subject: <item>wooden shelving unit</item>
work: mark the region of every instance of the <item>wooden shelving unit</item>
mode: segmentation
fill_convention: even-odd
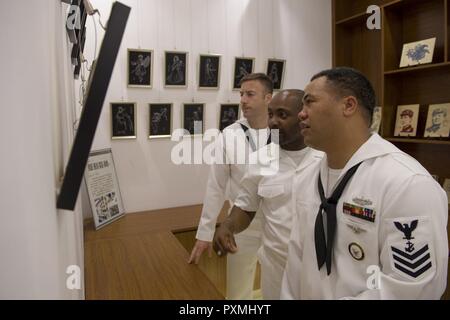
[[[372,83],[376,92],[378,105],[382,106],[383,112],[380,134],[401,149],[415,158],[432,174],[439,176],[441,185],[445,178],[450,178],[450,138],[431,139],[423,137],[429,104],[450,103],[450,0],[333,0],[333,65],[354,67],[364,73]],[[433,37],[437,37],[432,63],[406,68],[399,68],[403,44]],[[404,104],[420,104],[419,123],[416,137],[412,138],[394,137],[394,132],[397,106]],[[369,5],[377,5],[381,8],[382,26],[381,30],[369,30],[365,24],[369,16],[366,12]],[[444,297],[450,299],[449,287]]]

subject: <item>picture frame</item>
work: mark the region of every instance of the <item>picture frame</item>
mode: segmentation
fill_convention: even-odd
[[[417,126],[418,122],[419,110],[420,104],[416,104],[414,105],[399,105],[397,108],[397,115],[395,127],[394,136],[409,137],[415,137],[417,132]]]
[[[162,138],[170,138],[172,131],[172,117],[173,103],[149,103],[149,139]]]
[[[187,134],[196,136],[199,135],[203,135],[204,131],[204,103],[184,103],[183,106],[183,117],[182,115],[183,123],[183,128],[188,132]]]
[[[429,106],[426,124],[424,132],[424,137],[429,138],[427,137],[433,138],[437,137],[444,138],[448,138],[450,133],[450,103],[443,104],[434,104]]]
[[[124,102],[115,102],[110,104],[111,106],[111,140],[126,139],[136,139],[137,135],[136,124],[137,124],[136,117],[136,103]]]
[[[123,204],[113,158],[112,149],[104,149],[91,152],[89,155],[84,176],[90,205],[92,210],[95,229],[97,230],[109,224],[125,215],[125,210]]]
[[[267,63],[266,74],[272,79],[273,83],[273,89],[276,91],[281,90],[283,86],[285,68],[286,60],[280,59],[268,59]]]
[[[448,202],[449,205],[450,203],[450,178],[446,178],[445,180],[444,178],[443,188],[447,194]]]
[[[232,124],[236,122],[239,118],[240,108],[240,104],[220,104],[219,115],[219,120],[218,127],[221,132],[227,127]]]
[[[153,74],[153,63],[154,57],[153,50],[133,49],[127,49],[127,86],[131,88],[152,88]]]
[[[183,88],[187,87],[188,69],[188,52],[176,51],[165,51],[164,68],[164,87],[169,88]]]
[[[199,83],[198,88],[201,89],[218,89],[220,86],[221,59],[221,55],[217,54],[200,54],[199,58],[198,73],[198,79]]]
[[[376,106],[374,109],[372,117],[372,123],[370,128],[372,133],[373,132],[376,133],[380,133],[381,124],[382,116],[382,107],[380,106]]]
[[[253,73],[255,61],[255,58],[251,57],[235,57],[234,71],[233,76],[233,90],[239,90],[240,88],[240,82],[242,78],[248,74],[249,74]]]
[[[425,64],[432,63],[435,46],[436,38],[431,38],[414,42],[404,44],[402,51],[400,64],[400,68],[419,65],[420,64]]]

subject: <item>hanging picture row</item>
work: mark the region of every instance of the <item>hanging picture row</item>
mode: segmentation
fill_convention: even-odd
[[[154,64],[154,50],[132,49],[128,49],[127,62],[127,86],[130,88],[152,88]],[[188,88],[189,53],[180,51],[165,51],[164,54],[163,76],[165,88]],[[199,54],[197,73],[198,85],[198,89],[208,89],[212,90],[220,88],[220,82],[222,55],[218,54]],[[246,75],[254,72],[255,66],[255,57],[234,57],[234,64],[232,86],[233,90],[240,90],[240,80]],[[274,90],[282,90],[286,60],[280,59],[268,59],[266,66],[266,74],[273,80],[274,86]]]

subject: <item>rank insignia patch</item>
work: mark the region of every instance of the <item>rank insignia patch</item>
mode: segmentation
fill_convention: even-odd
[[[343,207],[343,212],[344,214],[359,218],[370,222],[375,222],[376,212],[372,209],[371,209],[344,202]]]
[[[393,221],[396,241],[390,244],[391,265],[393,269],[404,276],[414,280],[418,280],[424,276],[430,269],[434,269],[434,261],[432,255],[432,248],[430,248],[430,244],[426,242],[423,235],[425,230],[421,230],[420,226],[419,219],[406,221]]]

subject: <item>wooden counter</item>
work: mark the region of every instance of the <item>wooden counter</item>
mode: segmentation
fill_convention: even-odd
[[[195,230],[200,219],[201,205],[177,208],[128,214],[96,232],[92,220],[85,224],[84,232],[85,260],[85,292],[87,300],[98,299],[224,299],[224,297],[198,266],[187,264],[189,254],[173,234],[179,232]],[[223,208],[220,220],[223,219],[227,208]]]

